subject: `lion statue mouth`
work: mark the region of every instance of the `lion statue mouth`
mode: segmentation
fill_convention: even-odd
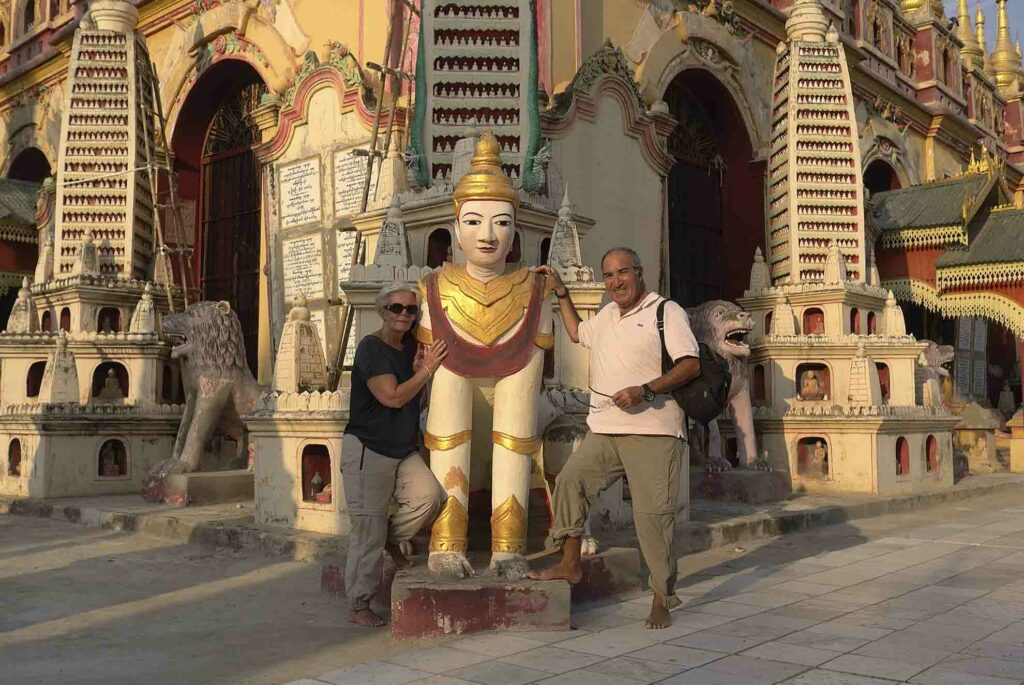
[[[725,332],[723,343],[728,346],[734,349],[735,353],[749,355],[749,346],[746,339],[748,335],[752,332],[752,328],[743,324],[737,323],[735,326]]]

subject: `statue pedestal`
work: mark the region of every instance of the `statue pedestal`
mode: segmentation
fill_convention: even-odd
[[[194,506],[249,501],[254,498],[254,474],[246,470],[230,470],[232,471],[201,472],[186,474],[171,474],[161,481],[157,479],[149,479],[144,483],[142,493],[144,499],[179,506]]]
[[[692,468],[690,472],[690,494],[692,498],[722,501],[736,501],[751,504],[760,504],[784,500],[793,494],[789,474],[782,471],[760,471],[745,469],[736,469],[722,473],[710,473],[701,468]]]
[[[1024,473],[1024,408],[1016,412],[1006,425],[1011,434],[1010,445],[1010,471],[1014,473]]]

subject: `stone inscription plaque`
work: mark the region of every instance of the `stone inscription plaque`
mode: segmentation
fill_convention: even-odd
[[[354,263],[354,256],[357,234],[357,230],[339,232],[337,239],[337,272],[338,282],[342,283],[350,280],[351,276],[352,267]]]
[[[340,218],[356,214],[360,211],[364,184],[367,167],[367,159],[363,157],[358,157],[351,154],[352,148],[335,150],[333,158],[334,204],[335,217]],[[369,201],[373,200],[376,186],[378,161],[375,165],[369,191]]]
[[[289,305],[296,294],[301,292],[309,299],[323,298],[324,294],[324,284],[322,242],[320,233],[282,240],[282,261],[285,302]]]
[[[317,311],[315,310],[310,312],[310,320],[316,328],[325,360],[327,357],[327,345],[325,319],[325,313],[322,311]]]
[[[314,158],[280,167],[280,203],[281,227],[285,229],[321,221],[321,199],[320,162],[318,158]]]

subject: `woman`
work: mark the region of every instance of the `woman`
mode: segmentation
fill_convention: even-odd
[[[345,577],[351,609],[350,620],[363,626],[380,627],[385,622],[368,607],[381,582],[382,549],[386,549],[400,568],[411,565],[398,546],[436,518],[446,494],[418,453],[420,404],[418,400],[422,390],[448,353],[442,340],[417,351],[415,339],[409,334],[416,322],[419,296],[414,288],[401,282],[384,286],[375,302],[384,322],[380,330],[364,338],[357,347],[352,370],[350,417],[342,445],[342,474],[351,527]],[[391,501],[397,502],[397,510],[388,520]]]

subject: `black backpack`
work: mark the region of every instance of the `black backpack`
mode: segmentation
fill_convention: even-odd
[[[685,385],[670,392],[688,417],[705,426],[721,415],[728,401],[731,382],[731,374],[727,361],[715,352],[706,343],[698,342],[699,352],[700,374]],[[664,310],[667,300],[663,299],[658,305],[657,314],[657,326],[661,342],[662,362],[662,370],[664,374],[675,366],[675,361],[670,357],[665,344],[664,321]]]

